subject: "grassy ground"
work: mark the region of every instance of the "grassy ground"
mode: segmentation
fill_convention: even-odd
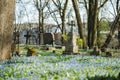
[[[27,53],[26,49],[24,45],[21,45],[21,55],[19,58],[18,56],[14,56],[11,60],[3,62],[0,62],[0,80],[119,80],[120,78],[119,73],[120,75],[120,60],[119,58],[105,57],[100,56],[78,55],[63,55],[62,53],[62,49],[56,49],[56,53],[52,53],[52,50],[42,50],[38,47],[36,47],[37,56],[30,57],[26,57],[26,53]],[[79,52],[85,52],[87,51],[85,50],[80,49]],[[90,50],[86,52],[91,52],[93,50]],[[29,47],[34,47],[32,46],[31,46]]]

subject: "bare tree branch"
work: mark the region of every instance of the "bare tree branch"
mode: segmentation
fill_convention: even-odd
[[[118,0],[117,0],[116,5],[117,14],[119,11],[119,3],[120,1]]]
[[[84,0],[85,4],[85,7],[88,14],[88,9],[87,2],[88,1]]]
[[[98,8],[98,10],[105,5],[105,3],[109,0],[104,0],[104,1]]]
[[[56,12],[58,12],[58,10],[51,10],[50,5],[47,5],[48,10],[51,16],[56,23],[57,23],[58,27],[56,28],[58,28],[62,31],[61,27],[60,27],[58,19],[55,13]],[[55,30],[55,32],[56,32],[56,31]]]
[[[57,3],[53,0],[52,1],[56,7],[59,7]]]
[[[114,12],[115,16],[116,14],[116,13],[114,5],[112,1],[112,0],[109,1],[111,2]]]

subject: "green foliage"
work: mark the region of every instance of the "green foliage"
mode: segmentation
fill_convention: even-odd
[[[83,44],[83,40],[78,36],[76,39],[76,41],[77,45],[81,48]]]
[[[62,34],[63,39],[66,41],[68,40],[67,34]]]
[[[109,24],[106,20],[102,20],[100,23],[100,31],[108,31],[110,29]]]

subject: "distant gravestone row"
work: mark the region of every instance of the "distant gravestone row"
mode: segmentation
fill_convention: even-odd
[[[43,40],[43,45],[48,45],[46,44],[53,45],[53,42],[58,45],[62,44],[61,43],[61,34],[59,33],[53,33],[55,34],[49,33],[44,33],[43,36],[44,42]],[[29,35],[31,34],[27,35],[27,34],[23,36],[27,39],[28,37],[28,39],[33,36]]]
[[[38,35],[39,32],[38,31],[33,29],[28,31],[29,30],[24,29],[22,30],[18,30],[13,33],[13,40],[17,42],[15,43],[19,43],[16,41],[18,41],[17,39],[19,36],[20,39],[20,43],[22,44],[26,44],[24,43],[29,44],[39,44],[40,43],[39,40],[39,35],[41,37],[39,33]],[[61,33],[40,33],[44,35],[42,35],[44,38],[43,43],[42,42],[42,38],[41,41],[42,44],[52,44],[52,43],[54,39],[55,44],[60,45],[61,45]],[[19,32],[19,35],[16,33]]]

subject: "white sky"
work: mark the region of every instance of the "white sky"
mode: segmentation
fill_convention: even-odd
[[[35,7],[33,2],[31,1],[33,0],[22,0],[23,3],[25,2],[26,4],[22,4],[18,3],[20,4],[16,3],[16,12],[15,10],[16,14],[16,22],[19,23],[23,23],[34,22],[38,22],[38,12]],[[103,16],[101,17],[113,18],[115,17],[111,14],[114,14],[114,12],[110,2],[106,2],[108,3],[106,4],[104,9],[102,9],[103,13],[100,13],[100,17]],[[80,12],[82,20],[86,21],[87,17],[86,16],[86,11],[82,6],[81,4],[80,8]],[[52,18],[50,17],[46,19],[45,18],[45,23],[49,23],[56,24]],[[71,0],[69,1],[69,5],[68,8],[72,7],[71,4],[72,6]],[[74,13],[75,12],[72,12],[73,16],[75,16]],[[114,1],[116,0],[112,0]],[[67,20],[66,21],[67,23]]]

